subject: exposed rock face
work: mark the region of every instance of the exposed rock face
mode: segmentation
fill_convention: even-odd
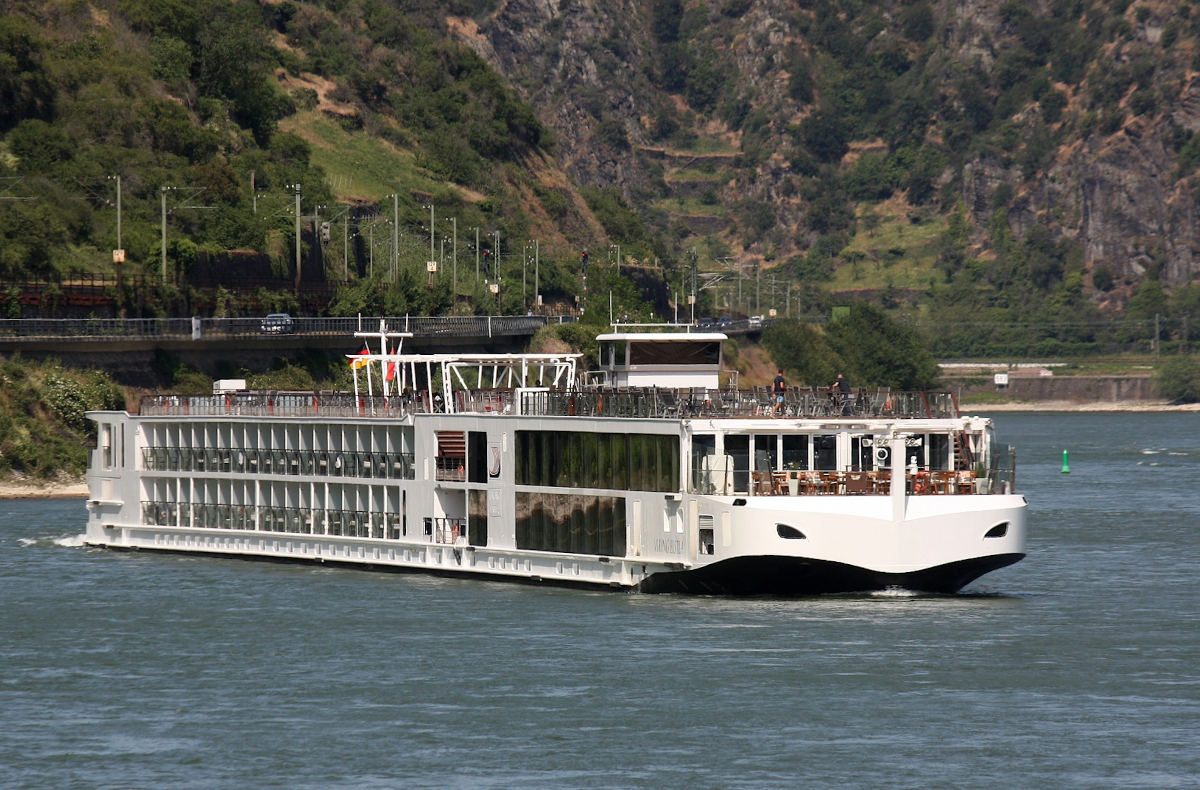
[[[542,120],[556,131],[560,156],[568,172],[581,184],[592,186],[620,186],[628,198],[630,184],[645,184],[647,178],[627,145],[621,146],[596,138],[602,120],[617,120],[630,144],[645,142],[640,118],[648,112],[647,100],[653,95],[641,73],[643,56],[650,46],[642,5],[634,0],[511,0],[505,3],[483,31],[465,32],[459,36],[512,82],[519,92],[539,110]],[[614,42],[622,46],[619,54],[609,49]]]
[[[726,142],[737,156],[706,164],[713,177],[670,180],[690,167],[663,155],[651,129],[667,104],[687,110],[686,94],[669,94],[656,72],[661,46],[654,25],[663,0],[508,0],[480,30],[460,29],[460,36],[512,82],[558,135],[558,153],[568,171],[583,185],[616,185],[630,200],[645,207],[654,197],[710,198],[722,209],[706,219],[678,218],[695,233],[722,233],[747,257],[802,252],[822,233],[808,221],[814,197],[800,189],[808,175],[797,173],[797,124],[821,105],[821,74],[814,72],[816,95],[789,90],[797,52],[818,65],[823,55],[810,36],[821,3],[758,0],[754,2],[699,0],[681,4],[685,30],[702,30],[705,51],[721,64],[724,103],[744,99],[747,108],[731,127],[714,106],[695,117],[702,137]],[[1063,106],[1051,121],[1040,101],[1027,101],[1005,122],[1018,131],[1009,148],[948,155],[946,170],[934,181],[958,192],[973,222],[973,243],[984,248],[999,188],[1012,199],[1002,202],[1017,239],[1038,223],[1080,242],[1086,270],[1103,264],[1120,280],[1136,283],[1153,271],[1170,287],[1200,278],[1200,235],[1197,190],[1178,171],[1179,134],[1200,133],[1200,78],[1190,66],[1197,30],[1173,3],[1137,3],[1116,17],[1109,6],[1084,2],[1066,30],[1101,29],[1077,84],[1054,83],[1040,96],[1062,95]],[[913,3],[888,0],[874,14],[879,32],[869,40],[872,48],[894,36],[928,83],[934,117],[924,142],[941,146],[942,124],[965,106],[955,76],[973,71],[993,76],[1024,40],[1010,0],[938,0],[932,4],[933,33],[924,45],[900,41],[901,20]],[[1152,63],[1151,76],[1128,84],[1109,105],[1098,106],[1094,95],[1109,73],[1140,60]],[[1033,168],[1017,164],[1038,133],[1050,136],[1054,143]],[[757,203],[771,206],[771,227],[756,229],[745,213]],[[1039,20],[1061,12],[1062,4],[1040,0],[1023,4]],[[758,124],[757,142],[749,147],[745,124]],[[1138,92],[1156,97],[1149,105],[1135,106]],[[841,165],[844,173],[858,155],[853,149]]]

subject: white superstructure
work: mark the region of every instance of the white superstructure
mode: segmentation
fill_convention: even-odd
[[[845,403],[823,392],[791,389],[778,412],[769,393],[718,388],[721,334],[614,333],[600,337],[607,386],[582,387],[577,380],[578,355],[421,355],[400,353],[403,335],[380,329],[379,352],[354,355],[355,393],[222,392],[212,396],[147,398],[140,413],[92,412],[100,434],[89,465],[88,544],[118,548],[195,552],[659,591],[741,594],[803,594],[899,587],[948,593],[1025,555],[1025,502],[1013,489],[1014,455],[993,441],[989,420],[961,416],[949,393],[861,392]],[[671,385],[646,386],[647,365],[671,368],[658,371]],[[659,346],[639,357],[637,343]]]

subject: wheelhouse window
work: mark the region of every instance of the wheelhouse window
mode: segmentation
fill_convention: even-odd
[[[601,359],[601,365],[607,367],[624,366],[626,359],[626,342],[622,342],[606,341],[602,343],[600,355]]]
[[[636,341],[630,343],[630,365],[718,365],[720,360],[720,342],[670,342]]]

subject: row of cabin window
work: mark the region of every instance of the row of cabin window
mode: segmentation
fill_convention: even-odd
[[[143,449],[143,467],[151,471],[184,471],[266,474],[282,474],[399,479],[414,479],[413,454],[251,449],[177,448],[149,447]]]
[[[627,543],[625,498],[587,495],[531,492],[516,492],[516,542],[518,549],[609,556],[625,556]]]
[[[890,449],[878,455],[873,437],[851,436],[849,456],[840,464],[838,454],[838,435],[781,435],[771,434],[743,435],[727,434],[724,438],[724,453],[734,459],[734,469],[748,471],[798,469],[802,470],[835,471],[839,470],[864,471],[891,467]],[[919,468],[929,470],[951,470],[951,436],[944,434],[923,434],[911,437],[912,446],[905,446],[905,467],[916,464]],[[692,442],[693,470],[701,468],[703,455],[716,454],[716,437],[712,435],[695,435]]]
[[[678,437],[673,435],[620,434],[555,431],[516,431],[516,483],[520,485],[670,492],[679,490],[680,458]]]

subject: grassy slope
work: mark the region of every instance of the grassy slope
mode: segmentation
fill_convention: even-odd
[[[340,124],[317,110],[298,112],[280,122],[280,130],[296,133],[312,146],[312,160],[325,170],[331,186],[339,198],[378,202],[398,189],[431,192],[444,187],[445,183],[420,166],[413,151],[398,149],[387,141],[358,132],[352,133],[342,128]]]
[[[893,200],[876,205],[859,207],[858,231],[841,256],[848,261],[837,268],[830,284],[830,290],[881,289],[891,285],[900,288],[923,288],[928,286],[931,278],[938,277],[933,267],[937,257],[936,246],[938,239],[948,226],[943,216],[933,215],[915,224],[910,220],[904,202]],[[878,224],[871,229],[863,217],[878,217]],[[891,255],[890,250],[903,251],[901,256]],[[858,252],[866,258],[852,254]]]

